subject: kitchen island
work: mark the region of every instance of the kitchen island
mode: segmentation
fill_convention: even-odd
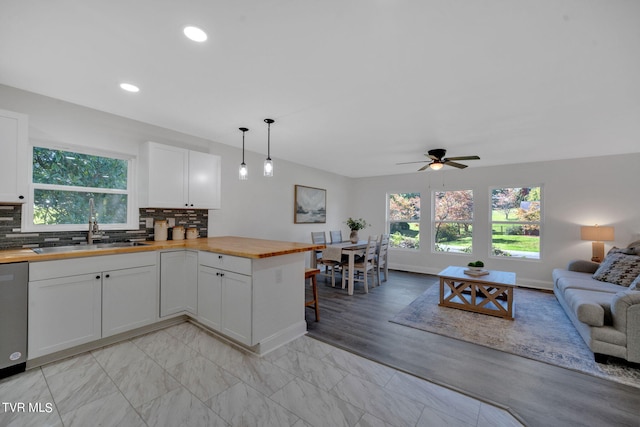
[[[229,236],[177,241],[147,242],[141,246],[99,249],[81,249],[41,254],[25,249],[0,251],[0,263],[29,261],[29,366],[35,366],[145,333],[172,322],[190,320],[257,354],[262,355],[306,333],[304,306],[304,273],[306,252],[324,248],[320,245]]]

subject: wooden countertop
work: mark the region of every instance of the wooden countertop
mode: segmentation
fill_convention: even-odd
[[[60,253],[38,254],[29,249],[13,249],[0,251],[0,263],[6,263],[26,261],[32,262],[84,257],[174,249],[187,249],[219,253],[254,259],[264,258],[321,249],[326,246],[316,244],[258,239],[231,236],[202,238],[190,240],[157,242],[153,241],[146,241],[144,246],[140,246],[120,248],[112,248],[85,250],[76,250]]]

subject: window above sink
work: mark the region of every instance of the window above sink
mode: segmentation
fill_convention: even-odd
[[[25,205],[22,224],[22,231],[85,231],[87,227],[89,199],[94,198],[99,223],[102,230],[138,229],[138,219],[137,210],[134,204],[134,176],[135,158],[131,156],[86,149],[64,149],[42,146],[33,146],[31,152],[29,192],[30,202]]]

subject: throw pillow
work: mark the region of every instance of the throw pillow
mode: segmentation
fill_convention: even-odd
[[[640,274],[630,285],[629,289],[632,290],[640,291]]]
[[[634,255],[630,255],[619,252],[615,252],[607,255],[600,266],[593,275],[593,278],[600,281],[607,282],[623,286],[629,286],[640,274],[640,256]]]

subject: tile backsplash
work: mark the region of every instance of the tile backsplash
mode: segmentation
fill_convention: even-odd
[[[22,205],[0,205],[0,249],[24,248],[56,246],[61,246],[80,243],[87,240],[87,231],[41,232],[21,232]],[[208,217],[208,209],[175,209],[153,208],[139,208],[139,230],[105,230],[103,239],[95,242],[108,242],[153,240],[154,235],[153,220],[175,220],[175,225],[181,225],[187,228],[198,228],[199,237],[207,237]],[[171,238],[171,229],[169,229],[169,238]],[[148,221],[151,227],[147,227]]]

